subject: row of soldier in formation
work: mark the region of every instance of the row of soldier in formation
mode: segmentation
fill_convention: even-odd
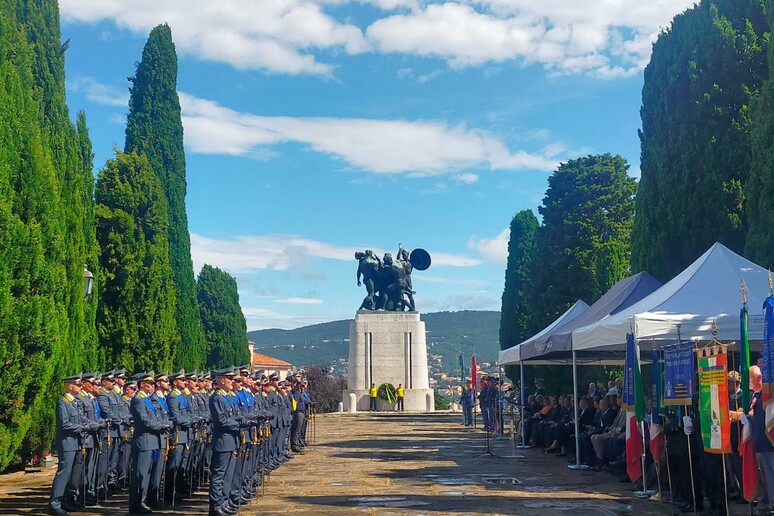
[[[205,374],[179,372],[172,374],[138,373],[128,382],[125,369],[64,377],[65,394],[58,400],[56,410],[58,467],[53,483],[48,513],[60,516],[92,506],[122,490],[129,489],[129,510],[131,514],[148,514],[156,507],[174,504],[209,484],[209,513],[214,516],[233,515],[256,494],[266,475],[306,448],[306,427],[312,404],[306,382],[295,376],[281,382],[277,374],[251,373],[247,367],[231,367]]]

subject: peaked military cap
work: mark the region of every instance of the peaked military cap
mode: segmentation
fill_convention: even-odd
[[[236,374],[233,367],[227,367],[219,370],[215,370],[214,373],[216,377],[234,377]]]
[[[136,391],[138,387],[136,382],[129,382],[131,383],[127,383],[124,387],[125,390],[130,388]]]
[[[269,375],[269,380],[273,381],[277,380],[278,382],[279,378],[279,376],[276,372]]]
[[[204,375],[203,379],[206,380],[212,380],[212,373],[208,372]]]
[[[98,381],[99,377],[98,373],[94,372],[90,373],[83,373],[82,375],[82,379],[83,381],[92,382]]]
[[[167,381],[169,380],[169,376],[167,372],[164,372],[157,376],[156,375],[155,381]]]
[[[239,373],[243,376],[249,376],[250,373],[248,365],[244,365],[237,368],[239,369]]]
[[[132,376],[132,380],[139,383],[140,382],[146,381],[153,382],[154,380],[154,374],[153,370],[148,372],[144,372],[138,373]]]
[[[107,371],[101,374],[101,379],[104,380],[114,381],[115,379],[115,372],[116,371],[112,370],[111,371]]]
[[[120,368],[122,369],[116,369],[114,372],[116,378],[126,378],[126,369],[124,368]]]
[[[186,374],[185,377],[188,380],[194,380],[194,381],[198,379],[198,375],[196,371],[191,371]]]
[[[76,375],[70,376],[62,378],[63,383],[77,383],[82,381],[82,377],[81,373]]]
[[[169,380],[185,379],[187,375],[184,369],[181,369],[180,371],[173,373],[169,375]]]

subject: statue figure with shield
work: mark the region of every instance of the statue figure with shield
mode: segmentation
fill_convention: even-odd
[[[411,275],[414,269],[422,271],[427,270],[432,262],[429,253],[423,249],[416,249],[410,253],[400,245],[394,260],[390,253],[386,253],[381,261],[373,251],[356,252],[355,257],[359,262],[357,274],[358,286],[365,284],[367,295],[360,306],[360,310],[411,311],[416,311]]]

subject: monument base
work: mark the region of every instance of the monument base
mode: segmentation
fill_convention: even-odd
[[[347,388],[343,393],[344,411],[368,411],[370,403],[370,388],[373,383],[378,387],[386,382],[397,388],[401,384],[405,390],[404,411],[434,411],[434,392],[429,387],[429,379],[425,325],[418,312],[359,311],[350,325],[350,339]],[[389,411],[395,408],[381,399],[377,401],[377,409]]]
[[[404,411],[411,412],[427,412],[434,411],[435,404],[434,399],[434,391],[431,389],[406,389],[404,399]],[[344,412],[365,412],[369,411],[370,403],[370,389],[352,390],[347,389],[343,391],[343,396]],[[397,411],[397,403],[389,403],[381,399],[377,399],[377,410],[381,412]],[[351,410],[351,398],[350,394],[354,394],[356,401],[355,411]]]

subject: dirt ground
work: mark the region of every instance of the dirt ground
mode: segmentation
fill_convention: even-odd
[[[671,505],[633,498],[631,484],[620,482],[606,473],[576,472],[568,469],[566,460],[534,450],[517,450],[508,438],[491,438],[490,449],[495,456],[487,455],[486,437],[482,431],[461,427],[461,415],[439,413],[430,415],[418,414],[321,414],[316,421],[316,444],[273,473],[265,486],[265,493],[239,514],[342,514],[355,513],[381,515],[412,514],[493,514],[593,516],[625,514],[650,515],[671,513]],[[55,467],[38,471],[0,475],[0,514],[44,514]],[[204,492],[173,509],[154,511],[160,514],[198,515],[207,513],[207,498]],[[127,515],[126,495],[117,495],[104,505],[79,514]],[[748,505],[731,505],[732,514],[748,514]]]

